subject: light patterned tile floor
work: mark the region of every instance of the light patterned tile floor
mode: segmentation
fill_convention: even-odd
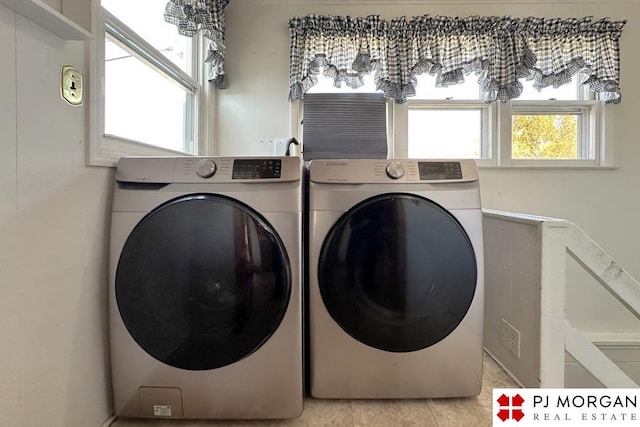
[[[115,427],[182,427],[249,426],[253,427],[262,426],[331,426],[342,427],[411,426],[464,427],[491,426],[492,414],[492,388],[514,388],[519,387],[491,357],[485,354],[482,391],[479,396],[472,398],[388,400],[325,400],[310,398],[306,399],[303,413],[299,418],[291,420],[269,421],[258,420],[246,421],[182,420],[135,419],[118,419],[110,426]]]

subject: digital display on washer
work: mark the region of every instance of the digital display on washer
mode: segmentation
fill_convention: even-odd
[[[463,177],[460,162],[418,162],[420,180],[443,180],[462,179]]]
[[[233,164],[232,179],[260,179],[281,178],[281,159],[235,159]]]

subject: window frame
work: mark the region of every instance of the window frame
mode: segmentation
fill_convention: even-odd
[[[403,157],[408,158],[408,126],[409,110],[479,110],[481,113],[481,146],[482,158],[475,159],[478,165],[486,166],[492,165],[496,155],[496,147],[490,142],[494,140],[495,126],[495,109],[493,104],[488,104],[479,100],[427,100],[423,99],[419,100],[410,99],[405,104],[394,104],[394,119],[403,121],[397,125],[405,129],[404,138]],[[394,143],[394,148],[401,148],[396,144]]]
[[[612,113],[605,107],[604,101],[588,100],[565,101],[557,100],[494,102],[488,105],[486,117],[482,122],[490,127],[483,130],[483,154],[490,153],[490,158],[475,159],[479,167],[492,168],[613,168],[613,138]],[[582,113],[582,122],[581,137],[585,139],[580,144],[590,144],[594,151],[594,159],[512,159],[512,118],[514,111],[523,111],[528,108],[540,112],[567,112],[579,109]],[[393,104],[393,122],[390,126],[393,130],[390,154],[396,158],[408,158],[408,109],[413,108],[441,108],[445,104],[455,108],[456,103],[462,106],[476,102],[448,100],[409,100],[403,104]]]
[[[398,104],[388,98],[387,111],[388,154],[389,158],[408,158],[408,114],[410,109],[482,109],[482,123],[481,148],[484,158],[475,159],[480,168],[507,168],[594,169],[598,168],[611,169],[615,168],[613,156],[613,131],[611,106],[606,106],[604,102],[596,99],[597,95],[583,85],[577,85],[576,90],[577,100],[565,100],[547,99],[525,100],[515,99],[510,101],[486,103],[480,99],[476,100],[448,99],[421,99],[409,98],[406,103]],[[566,113],[579,111],[581,115],[580,145],[593,147],[594,159],[512,159],[512,118],[514,112],[523,112],[530,109],[538,113]],[[291,134],[296,136],[303,143],[301,122],[304,109],[304,99],[291,100],[290,109],[290,124]]]
[[[166,75],[178,82],[182,79],[195,89],[192,115],[194,134],[194,142],[198,155],[210,155],[208,140],[210,132],[209,124],[212,123],[214,91],[206,80],[203,57],[200,53],[205,50],[205,41],[202,35],[194,36],[193,41],[193,51],[191,57],[194,79],[150,45],[147,41],[140,37],[103,7],[99,5],[98,22],[96,36],[90,43],[90,53],[91,61],[90,68],[91,80],[89,88],[89,148],[87,154],[87,165],[115,167],[119,158],[125,156],[141,156],[192,155],[189,153],[168,149],[112,135],[105,134],[105,40],[108,22],[112,23],[119,34],[115,38],[130,37],[134,45],[148,53],[138,57],[148,65],[160,70]]]
[[[509,146],[509,163],[505,166],[540,166],[589,167],[606,166],[606,161],[604,142],[600,129],[604,120],[603,114],[605,110],[602,106],[602,102],[593,100],[584,100],[568,101],[558,100],[536,101],[527,101],[511,100],[510,105],[510,113],[501,119],[509,121],[509,141],[500,141]],[[593,159],[515,159],[511,157],[511,128],[513,115],[517,113],[524,114],[530,112],[536,114],[568,114],[577,113],[581,116],[579,133],[578,150],[584,150],[588,147],[593,150]]]

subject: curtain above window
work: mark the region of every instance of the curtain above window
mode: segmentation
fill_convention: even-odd
[[[536,88],[557,87],[570,81],[577,72],[582,82],[608,103],[618,103],[621,99],[619,84],[619,39],[626,21],[594,20],[590,17],[565,19],[555,18],[470,17],[462,18],[425,15],[408,20],[403,17],[388,21],[374,15],[360,18],[320,15],[303,16],[289,19],[290,43],[290,77],[289,100],[302,99],[305,92],[317,82],[317,76],[322,69],[324,75],[334,79],[336,86],[360,87],[364,74],[373,72],[376,85],[387,97],[402,103],[415,94],[416,76],[426,72],[436,77],[436,86],[444,86],[460,83],[470,74],[475,74],[486,102],[505,101],[519,97],[523,88],[520,79],[531,79]]]
[[[201,30],[209,42],[208,52],[205,62],[210,65],[209,74],[209,80],[214,82],[219,89],[227,88],[227,84],[224,69],[225,35],[225,19],[224,10],[230,0],[169,0],[166,6],[164,18],[166,22],[176,25],[180,34],[191,38]]]

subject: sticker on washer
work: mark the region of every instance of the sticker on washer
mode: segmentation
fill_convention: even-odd
[[[153,405],[153,408],[154,416],[170,417],[172,414],[171,406],[169,405]]]

